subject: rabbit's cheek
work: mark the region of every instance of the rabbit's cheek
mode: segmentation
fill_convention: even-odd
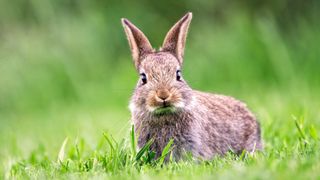
[[[132,114],[133,113],[136,111],[137,111],[137,107],[135,103],[134,102],[130,102],[129,107],[129,108]]]
[[[182,101],[177,101],[179,102],[175,102],[174,105],[175,107],[180,108],[184,108],[185,107],[185,103]]]
[[[151,97],[147,99],[147,105],[152,107],[156,107],[158,104],[158,103],[155,98]]]
[[[184,107],[184,105],[182,97],[180,93],[175,92],[175,93],[172,94],[170,101],[174,106],[179,107]]]

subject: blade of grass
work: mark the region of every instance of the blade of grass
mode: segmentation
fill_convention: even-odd
[[[318,136],[317,131],[314,126],[313,124],[310,128],[310,135],[314,140],[318,140]]]
[[[158,158],[159,164],[160,165],[162,165],[165,159],[168,154],[169,153],[170,153],[172,149],[172,145],[174,141],[175,140],[171,139],[170,140],[167,144],[163,150],[161,155],[159,159]]]
[[[136,141],[134,129],[134,125],[132,125],[131,132],[131,145],[133,156],[137,155],[136,154]]]
[[[150,139],[138,152],[135,159],[137,160],[135,161],[139,161],[143,155],[144,154],[149,150],[152,143],[153,143],[153,139]]]
[[[107,141],[110,148],[112,152],[115,151],[114,145],[113,144],[109,136],[110,136],[108,133],[104,132],[103,135],[104,137]]]
[[[299,121],[297,117],[296,116],[292,116],[295,122],[295,124],[302,139],[305,140],[306,140],[306,137],[302,127],[301,123],[297,122]]]
[[[65,148],[68,141],[68,137],[66,137],[63,142],[58,154],[58,158],[57,161],[61,163],[62,162],[63,162],[65,154]]]

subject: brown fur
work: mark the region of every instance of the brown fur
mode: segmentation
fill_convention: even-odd
[[[192,13],[187,13],[184,17],[173,26],[166,36],[163,46],[159,51],[155,52],[144,34],[136,27],[126,19],[121,19],[126,32],[131,49],[133,57],[137,70],[140,74],[145,74],[147,83],[145,83],[140,79],[133,94],[130,104],[130,108],[132,115],[132,120],[135,126],[135,130],[138,135],[138,145],[140,148],[153,137],[154,141],[151,147],[155,152],[157,156],[161,155],[163,149],[170,139],[174,139],[174,147],[173,154],[178,160],[185,151],[190,152],[195,156],[209,159],[216,155],[222,155],[231,150],[237,154],[245,150],[252,152],[258,149],[262,149],[262,145],[260,135],[260,127],[254,116],[247,108],[245,104],[231,97],[201,92],[192,90],[182,78],[178,79],[177,71],[181,69],[183,58],[185,42],[189,25],[192,18]],[[166,108],[164,107],[171,107],[169,112],[157,114],[157,110]]]

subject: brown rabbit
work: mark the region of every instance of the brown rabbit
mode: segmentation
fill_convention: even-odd
[[[236,153],[240,153],[244,150],[253,152],[257,149],[262,149],[259,124],[256,120],[255,116],[248,110],[245,104],[231,97],[213,94],[192,90],[183,78],[181,72],[185,43],[189,25],[192,18],[192,13],[188,13],[174,25],[166,35],[162,48],[158,51],[154,50],[145,35],[134,25],[126,19],[122,19],[122,23],[128,39],[135,66],[140,76],[138,83],[135,89],[129,106],[132,114],[132,120],[135,127],[135,131],[138,136],[138,145],[141,149],[150,139],[154,140],[151,147],[156,153],[156,157],[160,156],[163,149],[172,138],[174,141],[173,158],[180,159],[183,152],[191,152],[194,156],[209,159],[216,155],[223,155],[229,150]]]

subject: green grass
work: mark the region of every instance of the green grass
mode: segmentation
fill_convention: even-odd
[[[132,179],[260,179],[320,179],[320,157],[320,70],[320,30],[318,1],[312,0],[308,3],[292,3],[287,0],[258,3],[246,1],[227,4],[220,0],[210,1],[151,1],[145,0],[140,3],[119,1],[91,1],[57,0],[31,1],[0,1],[0,179],[38,179],[49,178],[53,179],[88,178]],[[136,148],[135,138],[132,132],[128,102],[138,77],[132,64],[128,45],[119,19],[125,16],[143,30],[155,47],[159,47],[168,29],[187,11],[192,11],[194,16],[186,46],[185,59],[182,74],[193,89],[219,93],[233,96],[247,103],[260,122],[265,148],[263,152],[236,156],[231,153],[223,157],[216,157],[209,161],[194,160],[191,156],[180,162],[169,162],[163,165],[165,154],[170,154],[170,145],[159,160],[151,160],[153,155],[146,146],[142,151]]]
[[[242,177],[246,179],[267,179],[274,178],[279,179],[288,178],[301,179],[299,178],[317,179],[320,175],[318,171],[320,165],[319,122],[320,115],[318,111],[319,101],[312,101],[313,97],[294,98],[294,93],[286,92],[283,98],[282,93],[276,94],[268,92],[262,98],[257,95],[253,95],[248,99],[250,106],[259,117],[262,129],[262,134],[265,144],[265,149],[262,153],[250,154],[244,154],[240,156],[229,154],[224,157],[217,157],[209,161],[199,161],[190,157],[180,162],[170,162],[163,165],[163,159],[151,160],[152,153],[143,148],[139,151],[135,147],[135,140],[129,121],[129,115],[127,111],[115,111],[95,110],[76,108],[72,111],[60,109],[53,112],[31,117],[23,116],[18,124],[19,117],[10,117],[12,122],[7,128],[1,129],[1,143],[7,145],[1,149],[2,170],[5,177],[11,178],[15,177],[26,178],[66,178],[75,177],[99,178],[106,177],[114,179],[151,178],[161,179],[169,177],[173,179],[181,178],[185,179],[196,178],[217,178],[221,179]],[[169,153],[170,145],[167,150],[164,154]],[[62,145],[67,138],[66,144]]]

